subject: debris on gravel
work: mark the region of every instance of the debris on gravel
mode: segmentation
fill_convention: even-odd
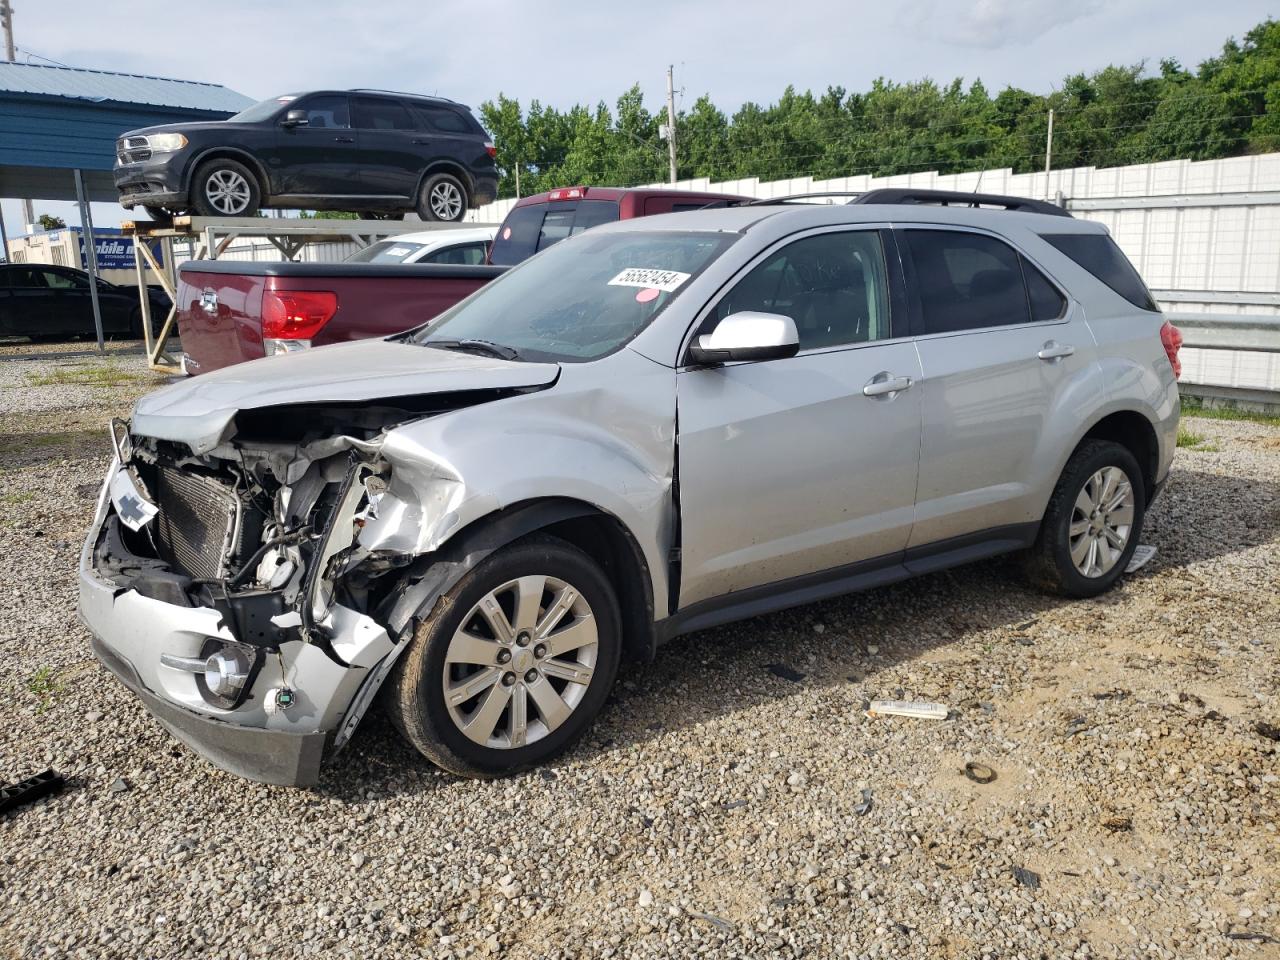
[[[501,780],[467,782],[442,773],[406,746],[380,716],[369,718],[311,791],[261,786],[222,772],[185,750],[92,657],[75,611],[77,555],[108,459],[104,422],[154,383],[141,357],[114,358],[127,377],[66,371],[76,360],[0,361],[0,641],[5,663],[0,781],[53,766],[75,786],[0,820],[0,956],[122,960],[142,957],[559,958],[1111,958],[1274,958],[1280,930],[1280,747],[1270,733],[1280,721],[1280,430],[1252,423],[1196,420],[1205,448],[1179,451],[1168,486],[1150,513],[1143,541],[1159,548],[1156,557],[1105,597],[1070,603],[1029,590],[1002,560],[709,630],[664,647],[653,664],[625,666],[612,703],[575,751],[548,767]],[[951,704],[948,722],[876,721],[862,714],[862,703],[880,697]],[[963,772],[985,766],[999,778],[979,785]]]

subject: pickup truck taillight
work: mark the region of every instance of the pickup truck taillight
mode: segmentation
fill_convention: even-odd
[[[336,313],[339,299],[335,293],[327,291],[279,291],[267,289],[263,294],[262,315],[262,336],[267,355],[289,352],[310,347],[312,339]]]
[[[1161,341],[1174,373],[1176,379],[1180,379],[1181,371],[1181,365],[1178,354],[1183,342],[1182,334],[1177,327],[1167,320],[1162,326],[1160,332]]]

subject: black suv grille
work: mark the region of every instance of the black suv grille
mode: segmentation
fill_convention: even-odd
[[[227,485],[214,479],[174,468],[161,466],[154,473],[154,494],[160,511],[155,519],[155,543],[160,557],[180,572],[201,579],[218,579],[237,568],[256,547],[262,523],[246,516],[234,491]]]
[[[125,164],[150,159],[152,153],[148,145],[146,137],[129,137],[116,140],[117,158],[121,164]]]

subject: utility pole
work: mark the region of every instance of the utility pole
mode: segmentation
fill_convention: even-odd
[[[673,184],[677,182],[676,145],[676,122],[674,100],[673,71],[673,65],[669,65],[667,73],[667,115],[668,119],[667,134],[669,157],[669,182]]]
[[[16,61],[16,51],[13,33],[13,10],[10,0],[0,0],[0,24],[4,28],[6,59],[10,62]],[[22,207],[24,222],[23,231],[27,229],[26,224],[32,223],[34,219],[33,209],[30,199],[22,199]]]
[[[1048,115],[1048,124],[1045,155],[1045,199],[1050,199],[1050,175],[1052,151],[1053,132],[1054,120],[1054,110],[1051,108]]]
[[[12,8],[9,0],[0,0],[0,19],[2,23],[5,36],[6,59],[11,62],[15,61],[16,55],[12,25]]]

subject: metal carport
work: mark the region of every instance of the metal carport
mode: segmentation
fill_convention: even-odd
[[[116,139],[122,132],[146,126],[190,120],[224,119],[252,104],[250,99],[221,85],[104,71],[0,61],[0,197],[78,201],[86,237],[87,262],[100,347],[102,343],[102,329],[96,295],[96,275],[90,201],[115,202],[117,197],[112,178]],[[7,240],[0,220],[0,248],[7,252]]]

